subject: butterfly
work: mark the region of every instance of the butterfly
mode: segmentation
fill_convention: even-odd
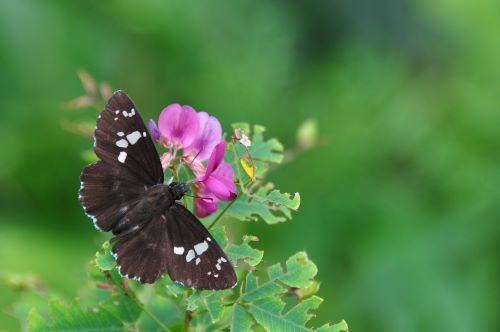
[[[203,225],[191,212],[178,202],[189,189],[188,183],[176,183],[164,184],[164,175],[159,156],[147,129],[136,107],[130,98],[123,91],[116,91],[108,101],[103,112],[99,115],[94,136],[94,151],[100,160],[84,168],[80,178],[81,182],[79,199],[85,212],[93,221],[96,228],[104,232],[112,232],[112,253],[116,260],[120,274],[128,278],[137,280],[142,283],[153,283],[167,272],[172,280],[191,288],[216,290],[235,287],[237,280],[233,266],[217,242]]]

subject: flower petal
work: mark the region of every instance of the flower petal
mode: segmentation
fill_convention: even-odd
[[[188,146],[192,143],[198,134],[199,126],[199,121],[195,110],[189,106],[182,106],[178,104],[169,105],[161,112],[158,123],[161,134],[167,141],[171,145],[180,148]]]
[[[160,138],[161,134],[154,120],[150,119],[148,123],[149,125],[150,135],[151,133],[152,138],[156,141],[158,141]]]
[[[195,204],[195,212],[197,216],[202,218],[207,216],[213,213],[217,210],[217,203],[214,202],[207,199],[199,198],[195,198],[194,202]]]
[[[208,178],[220,165],[223,162],[226,149],[226,141],[222,141],[216,145],[211,154],[208,162],[207,167],[205,174],[205,178]]]
[[[209,158],[215,146],[221,141],[222,137],[222,129],[220,123],[217,118],[213,116],[209,116],[206,112],[199,112],[197,114],[199,122],[199,131],[198,135],[191,145],[185,149],[187,152],[194,157],[195,155],[198,160],[203,161]]]
[[[228,185],[228,182],[223,178],[215,176],[211,176],[203,182],[205,186],[207,191],[211,193],[218,199],[224,201],[228,201],[233,200],[236,196],[236,192],[234,191],[235,187],[233,189],[231,185]]]

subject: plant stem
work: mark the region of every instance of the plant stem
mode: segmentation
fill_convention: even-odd
[[[246,193],[244,186],[242,177],[241,172],[239,166],[239,162],[237,153],[234,141],[231,145],[232,147],[234,159],[234,163],[238,174],[239,184],[242,192],[245,193]]]
[[[137,298],[134,293],[129,293],[122,283],[118,282],[113,278],[109,272],[110,271],[103,271],[108,279],[123,292],[124,295],[128,297],[145,313],[164,331],[166,332],[170,332],[170,331],[167,326],[162,323],[154,314],[147,309],[145,307]]]
[[[193,316],[193,312],[189,310],[186,309],[185,313],[184,326],[184,331],[187,332],[189,331],[190,324]],[[188,289],[186,292],[186,301],[191,296],[193,292],[192,289]]]
[[[214,220],[211,225],[208,226],[208,230],[210,230],[221,218],[229,209],[236,201],[240,196],[243,196],[240,194],[238,195],[237,195],[235,199],[230,202],[219,214]]]

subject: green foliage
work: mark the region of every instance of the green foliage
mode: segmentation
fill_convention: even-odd
[[[173,282],[166,275],[154,285],[142,285],[135,281],[126,279],[119,275],[109,241],[105,241],[93,260],[89,272],[89,280],[80,293],[83,297],[68,304],[54,299],[43,313],[33,308],[29,314],[29,330],[34,331],[177,331],[182,329],[192,331],[218,331],[228,329],[235,331],[347,331],[347,325],[343,322],[333,325],[328,324],[316,329],[309,326],[313,313],[323,300],[315,295],[319,288],[319,283],[314,279],[317,273],[316,265],[310,260],[305,252],[298,252],[287,259],[284,266],[279,263],[268,266],[263,263],[264,251],[252,247],[259,238],[251,235],[243,235],[242,240],[235,243],[229,240],[227,227],[217,226],[210,229],[211,233],[225,251],[237,271],[239,283],[236,288],[219,291],[195,291]],[[241,123],[233,125],[251,138],[251,146],[247,148],[236,137],[232,137],[232,158],[228,158],[237,172],[240,190],[238,199],[226,205],[219,216],[213,219],[213,226],[225,215],[241,221],[261,220],[270,225],[289,220],[300,205],[300,195],[284,193],[275,188],[273,184],[265,181],[264,176],[272,166],[283,162],[283,146],[275,139],[265,140],[263,126],[254,126],[252,131],[248,124]],[[19,317],[34,302],[27,302],[18,307]],[[247,164],[239,164],[242,158],[246,160]]]
[[[111,246],[110,244],[107,240],[102,246],[101,250],[96,253],[95,264],[96,262],[97,267],[104,271],[108,271],[111,270],[116,267],[116,262],[114,258],[111,254]]]
[[[56,301],[50,302],[50,322],[43,318],[34,308],[29,315],[29,330],[33,332],[68,331],[82,332],[87,331],[97,331],[110,332],[123,331],[124,324],[117,316],[106,310],[97,307],[90,309],[82,309],[78,303],[74,302],[70,304],[66,304]]]
[[[278,190],[272,188],[274,187],[272,183],[267,183],[267,184],[258,189],[254,194],[247,195],[235,202],[232,208],[228,213],[235,218],[245,221],[253,221],[261,219],[269,224],[273,224],[286,221],[291,219],[291,211],[299,209],[300,203],[300,194],[296,193],[292,196],[287,193],[282,193]]]

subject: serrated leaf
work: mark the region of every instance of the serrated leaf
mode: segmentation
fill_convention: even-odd
[[[102,246],[101,250],[96,253],[96,257],[95,260],[96,264],[101,270],[105,271],[109,271],[115,268],[116,266],[116,261],[114,257],[112,256],[111,251],[111,246],[110,244],[107,240]]]
[[[245,292],[243,296],[243,300],[250,302],[256,301],[262,298],[274,296],[286,292],[286,288],[276,283],[275,280],[270,280],[264,283],[260,284],[258,283],[258,279],[251,271],[247,276],[246,281],[246,285]]]
[[[300,194],[296,193],[292,196],[287,193],[282,193],[278,190],[273,188],[273,184],[269,183],[263,186],[255,193],[251,197],[245,196],[235,202],[230,210],[228,210],[228,214],[240,220],[247,221],[252,221],[260,219],[264,220],[267,224],[274,224],[291,219],[290,211],[299,209],[300,203]]]
[[[326,324],[316,330],[316,332],[349,332],[348,326],[345,320],[343,320],[338,323],[332,325],[330,324]]]
[[[231,332],[249,332],[253,330],[251,328],[254,323],[254,322],[253,318],[249,315],[241,305],[235,305],[233,310],[231,324],[231,329],[230,327]]]
[[[177,322],[183,325],[184,316],[185,312],[180,310],[172,298],[166,298],[157,294],[152,293],[149,299],[145,303],[145,309],[146,309],[160,320],[165,325],[171,327],[170,325]],[[165,331],[160,328],[156,322],[148,315],[144,314],[140,318],[138,322],[138,331],[157,332]]]
[[[317,268],[313,262],[309,260],[305,252],[299,252],[288,259],[286,263],[286,272],[279,263],[272,265],[268,270],[269,280],[259,285],[256,278],[251,273],[247,276],[246,289],[243,299],[247,301],[255,301],[263,297],[272,296],[285,291],[285,288],[276,283],[278,281],[283,283],[290,287],[302,288],[310,286],[313,279],[317,272]]]
[[[210,231],[211,234],[220,246],[221,248],[225,248],[227,244],[228,240],[227,239],[225,228],[224,226],[220,226],[215,228],[214,228],[211,230]]]
[[[187,298],[187,310],[191,311],[195,311],[201,308],[206,309],[210,317],[212,323],[216,323],[221,319],[223,315],[225,310],[225,306],[226,302],[225,297],[233,293],[231,290],[224,290],[220,291],[199,291],[194,293]]]
[[[264,252],[260,250],[254,249],[248,244],[253,241],[258,241],[258,237],[245,235],[243,238],[243,241],[241,245],[232,244],[229,246],[226,252],[231,261],[235,264],[241,260],[245,262],[251,266],[255,266],[259,264],[262,259]]]
[[[165,282],[165,285],[168,292],[176,297],[183,295],[187,289],[186,287],[176,282],[173,282],[170,278],[166,277],[168,278],[164,278]]]
[[[211,292],[206,296],[202,297],[202,302],[207,310],[210,316],[212,323],[218,322],[222,317],[224,313],[225,309],[225,304],[224,297],[232,293],[231,290],[224,290],[226,291]]]
[[[282,153],[284,149],[282,144],[278,140],[274,138],[265,141],[263,135],[265,131],[265,127],[259,125],[255,125],[253,129],[252,144],[249,148],[250,153],[254,160],[259,160],[267,162],[276,163],[281,163],[283,159],[283,155]]]
[[[284,314],[282,313],[285,303],[278,298],[273,297],[269,298],[265,298],[250,304],[249,306],[249,310],[252,314],[258,323],[264,327],[268,331],[278,332],[283,331],[313,331],[304,325],[312,318],[311,310],[315,309],[320,305],[322,301],[319,297],[314,296],[299,303]]]
[[[250,125],[248,123],[242,122],[237,122],[239,123],[234,123],[233,122],[232,127],[235,131],[236,129],[240,129],[247,135],[251,134],[250,133]]]
[[[244,170],[238,172],[242,177],[243,184],[255,177],[258,178],[263,178],[269,169],[270,164],[277,164],[282,162],[284,149],[282,144],[277,139],[273,138],[265,141],[263,135],[266,129],[262,126],[257,125],[253,126],[253,133],[251,133],[250,126],[246,123],[237,123],[232,125],[234,129],[241,129],[245,135],[251,137],[251,144],[248,148],[248,152],[251,156],[254,162],[250,174]],[[236,149],[238,164],[233,164],[234,167],[240,168],[239,161],[241,157],[247,158],[247,149],[241,144],[235,144],[227,147],[229,151]],[[229,163],[234,163],[233,157],[231,158]]]
[[[121,321],[127,323],[133,323],[138,319],[142,312],[142,308],[138,306],[138,304],[132,300],[130,296],[134,295],[125,295],[122,293],[113,297],[106,301],[99,303],[99,307],[104,310],[112,314],[116,317]]]
[[[70,304],[65,304],[58,301],[52,301],[50,304],[49,314],[51,322],[46,321],[38,312],[35,308],[31,310],[29,316],[29,330],[33,332],[69,331],[76,332],[88,332],[93,331],[112,332],[123,331],[123,323],[115,316],[109,312],[98,308],[88,309],[82,309],[78,303],[74,302]]]
[[[315,264],[309,260],[307,254],[304,252],[298,252],[286,261],[286,273],[282,268],[280,264],[276,264],[270,267],[268,271],[270,279],[280,281],[291,287],[301,288],[308,287],[311,283],[318,270]]]

